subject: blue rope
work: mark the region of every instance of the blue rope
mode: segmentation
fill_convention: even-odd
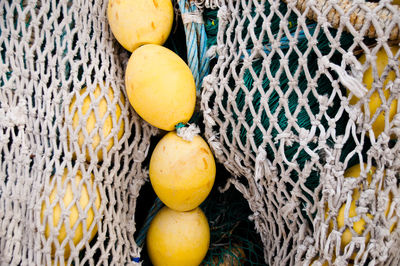
[[[202,83],[203,78],[208,74],[209,68],[209,60],[206,56],[207,46],[207,38],[204,23],[192,22],[184,24],[185,34],[186,35],[187,53],[188,65],[191,70],[195,80],[197,92],[199,93],[201,89]],[[199,11],[197,7],[193,1],[183,0],[178,1],[180,11],[183,17],[189,13],[198,13]]]
[[[199,86],[201,89],[203,79],[205,76],[209,74],[209,59],[206,55],[207,49],[207,37],[205,29],[205,25],[206,24],[202,23],[196,25],[200,34],[199,50],[200,64],[199,68],[200,68]]]

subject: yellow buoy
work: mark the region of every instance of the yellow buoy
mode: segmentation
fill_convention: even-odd
[[[187,123],[191,117],[194,111],[196,99],[196,95],[195,82],[191,71],[185,62],[176,54],[167,48],[157,45],[148,44],[136,49],[132,54],[130,58],[126,69],[125,80],[126,89],[129,100],[136,112],[146,121],[152,125],[161,129],[169,131],[174,130],[175,126],[180,123]]]
[[[192,266],[198,266],[205,256],[208,250],[210,241],[210,231],[207,219],[203,212],[199,208],[186,212],[181,212],[175,211],[165,206],[156,214],[151,223],[147,235],[147,250],[152,263],[156,266],[175,266],[179,265]]]
[[[73,117],[72,126],[73,132],[68,131],[68,138],[71,143],[71,134],[78,134],[78,143],[81,153],[85,152],[87,161],[89,162],[93,159],[90,154],[88,147],[84,147],[84,142],[88,140],[88,137],[91,141],[91,147],[97,156],[98,161],[103,161],[103,149],[99,146],[102,139],[108,139],[106,149],[108,151],[114,146],[114,125],[120,125],[117,134],[118,141],[124,133],[124,119],[121,120],[121,108],[118,101],[115,106],[115,118],[113,117],[110,104],[114,99],[114,90],[109,87],[107,94],[109,101],[104,97],[102,97],[100,85],[95,88],[91,99],[90,93],[84,98],[83,103],[77,103],[75,95],[72,100],[69,109],[70,113],[73,113]],[[86,87],[80,91],[80,95],[84,95],[86,92]],[[121,93],[120,100],[123,105],[125,101],[124,97]],[[79,127],[81,122],[81,127]]]
[[[385,68],[388,64],[388,56],[384,48],[381,48],[376,55],[376,72],[380,78]],[[381,97],[379,94],[378,90],[375,90],[369,99],[369,108],[370,118],[372,118],[377,111],[379,107],[383,104]],[[384,131],[385,127],[385,111],[381,111],[372,124],[372,128],[374,132],[375,138],[379,135]],[[363,78],[363,82],[369,91],[372,87],[372,83],[374,82],[373,69],[371,65],[364,73]],[[390,90],[386,86],[389,81],[394,81],[396,75],[393,70],[388,73],[386,78],[383,83],[383,87],[382,87],[384,98],[388,99],[390,95]],[[397,107],[398,101],[396,99],[391,102],[389,110],[389,121],[392,121],[397,111]],[[394,46],[391,49],[392,54],[395,55],[400,47]],[[350,101],[351,104],[355,104],[360,100],[354,96]],[[359,61],[363,64],[366,62],[366,58],[364,54],[360,57]],[[362,106],[362,111],[365,112],[364,106]]]
[[[356,201],[360,198],[359,190],[355,189],[352,196],[352,200],[349,211],[348,216],[350,218],[357,216],[356,207]],[[341,247],[343,250],[345,246],[350,243],[352,237],[352,233],[349,228],[346,228],[343,233],[341,239]],[[338,230],[345,226],[344,219],[345,221],[345,203],[340,207],[337,219]],[[354,222],[352,227],[357,234],[361,236],[365,228],[365,220],[361,218],[355,222]],[[344,176],[347,177],[356,177],[360,176],[361,168],[360,170],[360,165],[356,165],[346,170]],[[372,171],[370,171],[367,176],[368,183],[370,183],[372,178]],[[365,239],[368,243],[370,236],[369,232]],[[368,217],[372,219],[374,217],[370,214],[367,214]],[[330,229],[333,225],[331,221]],[[372,169],[375,171],[375,168]]]
[[[171,0],[109,0],[107,10],[108,21],[112,32],[119,43],[126,49],[131,52],[143,44],[155,44],[162,45],[167,39],[170,33],[173,24],[174,14],[173,8]]]
[[[349,209],[348,216],[350,218],[358,216],[356,210],[357,206],[356,203],[360,197],[360,193],[358,189],[354,189],[353,191],[351,204]],[[343,203],[339,210],[338,215],[336,218],[337,224],[337,229],[339,230],[347,226],[345,223],[345,213],[346,203]],[[344,249],[350,242],[352,240],[353,234],[350,228],[346,228],[342,233],[341,242],[341,250],[343,251]],[[352,223],[352,228],[357,235],[362,236],[364,232],[366,223],[364,219],[360,217],[360,219]],[[358,164],[351,167],[345,171],[344,177],[359,177],[361,172],[361,168],[359,164]],[[372,177],[376,170],[375,166],[372,166],[366,177],[368,185],[371,185]],[[391,205],[392,197],[391,191],[389,194],[389,198],[385,213],[386,218],[388,216]],[[329,224],[329,233],[333,230],[334,225],[332,219]],[[370,233],[367,233],[365,242],[368,243],[370,238]],[[396,223],[395,223],[390,226],[390,231],[394,230]],[[367,213],[368,218],[374,219],[374,216],[369,213]],[[329,209],[326,207],[326,213],[325,217],[327,218]],[[377,186],[376,189],[377,191],[382,189]],[[354,259],[356,254],[354,253],[351,258]]]
[[[152,154],[149,167],[149,175],[152,186],[155,192],[162,202],[172,209],[180,211],[185,211],[193,209],[199,206],[206,198],[210,192],[214,183],[216,172],[216,167],[214,158],[210,149],[206,142],[198,135],[194,137],[192,141],[187,141],[178,136],[176,132],[169,132],[159,141]]]
[[[56,181],[53,189],[50,194],[49,198],[42,203],[41,212],[41,223],[45,225],[45,236],[47,240],[53,232],[57,232],[56,239],[59,245],[65,244],[64,253],[64,259],[68,258],[71,249],[70,244],[71,239],[75,247],[83,238],[84,233],[90,234],[89,238],[84,240],[89,242],[94,237],[97,232],[97,224],[91,229],[95,214],[94,210],[99,211],[101,200],[98,188],[94,189],[93,183],[94,179],[93,174],[89,180],[83,180],[81,172],[77,170],[77,175],[71,179],[67,178],[68,171],[65,170],[61,180]],[[51,254],[54,255],[56,250],[56,245],[52,244]],[[45,213],[50,213],[49,217],[45,219]],[[80,212],[84,212],[84,217],[80,217]],[[73,233],[67,234],[71,229]],[[52,184],[54,176],[50,181]],[[62,212],[66,212],[66,217]],[[77,221],[79,224],[76,226]],[[65,240],[67,243],[63,243]]]

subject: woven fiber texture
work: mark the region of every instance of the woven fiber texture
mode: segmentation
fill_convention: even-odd
[[[400,96],[399,48],[397,39],[400,22],[399,7],[388,1],[369,3],[362,1],[275,1],[263,0],[237,1],[231,0],[207,1],[196,3],[203,11],[208,38],[211,73],[204,78],[201,107],[204,116],[205,134],[216,157],[233,175],[228,184],[233,184],[246,198],[253,213],[251,216],[264,244],[265,261],[270,265],[400,265],[400,231],[399,227],[400,207],[399,173],[400,169],[400,107],[397,103]],[[217,16],[211,19],[206,16],[216,12]]]
[[[0,265],[110,265],[128,265],[137,259],[140,251],[134,240],[136,198],[147,175],[142,164],[146,156],[151,136],[156,131],[137,117],[129,104],[124,88],[124,70],[129,54],[120,49],[110,31],[106,17],[107,1],[31,0],[0,0]]]

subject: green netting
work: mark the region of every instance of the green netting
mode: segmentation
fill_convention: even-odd
[[[210,225],[211,233],[210,247],[205,259],[203,261],[203,265],[265,265],[263,254],[263,247],[258,234],[255,230],[254,223],[248,219],[252,213],[248,206],[248,202],[243,197],[233,186],[222,194],[215,188],[209,197],[201,206],[207,217]]]

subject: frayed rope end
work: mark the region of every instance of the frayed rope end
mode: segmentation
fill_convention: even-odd
[[[200,130],[198,126],[194,124],[188,124],[188,126],[187,127],[181,123],[179,123],[176,127],[177,135],[183,139],[187,141],[192,141],[195,136],[200,134]]]

